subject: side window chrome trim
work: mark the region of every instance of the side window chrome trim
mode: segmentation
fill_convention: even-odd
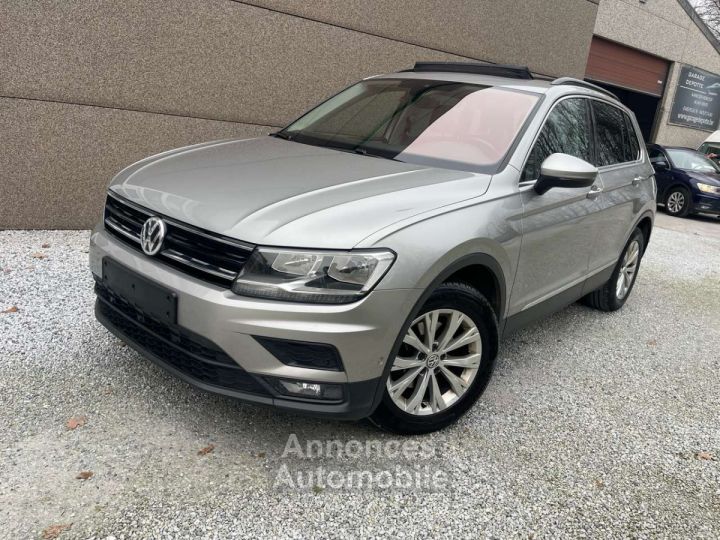
[[[597,167],[599,172],[604,172],[629,167],[633,167],[641,164],[642,160],[636,160],[638,161],[627,162],[623,162],[609,165],[605,165],[600,167]]]
[[[520,169],[520,177],[521,179],[528,160],[542,131],[545,126],[550,115],[558,104],[567,99],[578,98],[589,100],[593,100],[608,104],[621,111],[622,115],[629,115],[626,111],[611,101],[594,96],[590,96],[582,94],[569,94],[561,97],[555,101],[545,115],[542,122],[533,139],[524,157],[522,166]],[[607,171],[616,168],[620,168],[640,164],[644,161],[644,157],[646,150],[640,142],[635,124],[630,116],[632,128],[638,142],[639,150],[639,156],[637,160],[602,166],[598,167],[599,172]],[[519,181],[518,186],[523,187],[527,185],[533,185],[538,179],[533,180]],[[597,142],[593,134],[592,140],[593,144],[597,147]],[[593,148],[593,153],[596,149],[597,148]]]

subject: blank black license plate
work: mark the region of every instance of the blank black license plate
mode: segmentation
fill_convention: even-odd
[[[106,257],[102,261],[103,269],[103,283],[111,292],[130,304],[143,315],[168,324],[175,324],[177,320],[177,294],[138,274],[110,258]]]

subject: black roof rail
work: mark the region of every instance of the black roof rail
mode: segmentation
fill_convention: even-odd
[[[615,94],[608,90],[604,88],[589,82],[583,80],[577,79],[570,77],[562,77],[552,81],[551,85],[571,85],[578,86],[593,90],[602,93],[611,97],[614,99],[619,101],[619,98]]]
[[[482,62],[416,62],[413,68],[405,71],[418,72],[442,72],[465,73],[487,75],[519,79],[533,79],[533,76],[528,67],[522,66],[486,63]]]

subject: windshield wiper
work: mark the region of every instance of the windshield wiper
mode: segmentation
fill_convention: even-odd
[[[400,161],[392,157],[368,151],[362,144],[355,146],[338,143],[331,140],[307,140],[299,133],[301,139],[296,139],[296,134],[291,134],[281,130],[268,135],[290,141],[295,141],[311,145],[340,151],[350,153],[355,153],[360,155],[373,157],[381,159],[387,159],[395,161]]]
[[[373,153],[368,151],[368,149],[362,146],[358,145],[352,149],[353,152],[360,155],[378,158],[381,159],[386,159],[396,161],[400,161],[392,157],[391,157],[377,153]]]
[[[271,133],[268,135],[275,137],[290,141],[293,139],[293,135],[290,134],[282,131],[278,131],[278,132]]]

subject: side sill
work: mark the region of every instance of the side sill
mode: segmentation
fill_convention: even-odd
[[[613,271],[616,265],[611,265],[606,268],[589,277],[585,280],[571,287],[544,301],[507,318],[503,333],[503,338],[520,329],[528,326],[566,307],[607,282]]]

